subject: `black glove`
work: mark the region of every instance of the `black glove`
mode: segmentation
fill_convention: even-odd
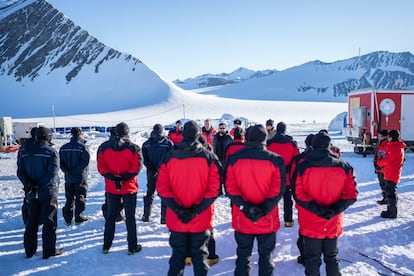
[[[242,211],[246,216],[249,219],[254,222],[258,221],[265,213],[264,213],[263,209],[258,206],[254,205],[248,205],[243,207]]]
[[[115,177],[114,181],[115,183],[116,188],[118,191],[122,189],[122,178],[120,177]]]
[[[318,216],[326,219],[329,220],[336,214],[334,208],[331,206],[322,206],[318,208],[318,212],[317,214]]]
[[[184,208],[182,207],[178,209],[176,213],[178,217],[182,223],[187,224],[193,219],[197,216],[196,210],[193,207],[189,208]]]
[[[122,181],[118,180],[115,181],[116,188],[117,190],[121,190],[122,188]]]

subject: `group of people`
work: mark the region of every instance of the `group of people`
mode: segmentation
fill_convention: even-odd
[[[195,275],[206,275],[208,270],[209,242],[211,233],[215,199],[220,195],[223,185],[226,196],[230,199],[232,208],[232,226],[235,231],[235,240],[237,244],[237,255],[235,275],[249,275],[251,267],[250,263],[254,240],[257,240],[259,256],[259,275],[273,275],[274,267],[272,255],[276,242],[276,233],[280,227],[278,203],[283,197],[284,205],[284,227],[292,227],[294,223],[292,216],[293,196],[298,210],[299,228],[299,238],[297,244],[301,254],[297,261],[305,265],[306,275],[318,275],[321,262],[321,254],[323,254],[328,275],[339,275],[339,265],[337,239],[342,233],[343,211],[356,201],[357,190],[352,167],[340,158],[340,155],[332,145],[327,131],[323,130],[307,139],[308,148],[301,153],[292,137],[286,134],[286,124],[280,121],[274,129],[272,120],[268,120],[265,125],[254,125],[242,130],[240,121],[236,119],[234,128],[229,132],[225,123],[220,123],[217,132],[207,119],[201,129],[195,121],[188,121],[182,129],[179,121],[172,132],[174,136],[181,132],[181,140],[163,157],[159,166],[156,187],[162,203],[167,206],[166,224],[171,233],[169,241],[172,251],[168,275],[182,275],[185,265],[185,259],[191,254]],[[210,143],[211,147],[202,146]]]
[[[223,193],[231,200],[232,223],[237,249],[235,275],[250,275],[253,242],[257,239],[259,258],[259,275],[273,275],[274,267],[272,256],[276,243],[276,234],[280,227],[278,203],[283,197],[283,218],[285,227],[293,227],[293,197],[298,211],[299,236],[297,243],[300,254],[298,262],[304,264],[306,275],[318,275],[323,253],[327,275],[339,275],[338,238],[342,233],[343,212],[357,200],[357,189],[352,166],[343,160],[338,149],[333,146],[326,130],[308,136],[305,141],[306,149],[301,152],[293,138],[286,134],[286,123],[280,122],[274,128],[274,121],[270,119],[263,125],[253,125],[244,130],[241,126],[241,121],[237,119],[229,132],[225,123],[220,123],[218,131],[213,128],[210,120],[205,120],[202,128],[192,119],[183,125],[177,120],[175,128],[165,135],[162,125],[155,124],[147,141],[140,147],[130,140],[128,124],[121,122],[114,127],[110,139],[99,146],[97,154],[98,171],[105,179],[106,208],[103,253],[108,253],[113,243],[116,222],[120,209],[124,208],[127,231],[128,254],[133,255],[143,248],[137,241],[137,235],[135,214],[138,188],[137,175],[145,164],[147,175],[147,191],[143,199],[144,203],[143,222],[149,222],[156,190],[161,199],[161,224],[165,224],[170,232],[169,243],[172,249],[168,275],[182,275],[188,258],[193,265],[195,275],[206,275],[210,266],[218,262],[213,234],[214,200]],[[33,138],[24,144],[19,152],[17,173],[24,186],[29,213],[26,217],[24,241],[26,255],[29,259],[35,254],[37,247],[37,228],[43,223],[43,259],[63,253],[62,249],[56,249],[58,174],[59,166],[65,174],[65,189],[66,203],[63,209],[63,216],[67,224],[84,222],[89,219],[84,215],[89,157],[89,150],[79,128],[73,128],[71,141],[60,148],[59,153],[52,147],[50,130],[40,126],[32,134]],[[387,211],[381,213],[382,217],[395,218],[397,214],[395,189],[401,172],[404,143],[399,140],[399,132],[394,130],[387,133],[388,142],[379,143],[374,160],[384,198],[378,203],[388,205]]]
[[[88,166],[90,157],[89,150],[79,128],[72,128],[72,137],[70,142],[62,146],[59,152],[53,147],[52,134],[47,127],[31,128],[31,138],[23,143],[18,153],[17,164],[17,176],[23,184],[25,195],[22,210],[23,220],[25,225],[24,242],[26,257],[30,258],[37,252],[38,240],[37,235],[39,226],[42,225],[43,254],[44,259],[64,253],[62,248],[56,248],[56,234],[58,205],[57,201],[58,197],[59,178],[58,174],[59,168],[65,173],[65,191],[66,203],[62,211],[66,223],[71,224],[73,220],[79,224],[89,219],[81,213],[85,210],[86,202]]]

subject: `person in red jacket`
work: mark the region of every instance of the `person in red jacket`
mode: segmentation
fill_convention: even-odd
[[[381,217],[386,218],[392,218],[392,219],[397,217],[397,201],[396,188],[397,184],[400,180],[402,169],[403,164],[405,159],[404,154],[404,150],[406,146],[404,142],[399,140],[400,134],[398,130],[391,130],[388,134],[388,141],[385,146],[385,158],[377,160],[377,165],[382,168],[384,176],[384,189],[387,202],[387,210],[381,212]]]
[[[209,268],[207,261],[208,253],[207,245],[212,227],[214,208],[213,202],[219,196],[221,165],[215,154],[209,151],[198,142],[198,138],[201,134],[201,129],[196,122],[191,120],[184,125],[183,134],[184,140],[180,143],[175,145],[174,149],[166,154],[160,166],[157,182],[157,190],[162,201],[167,207],[166,224],[170,231],[169,241],[172,251],[168,275],[182,275],[185,267],[185,260],[189,248],[191,248],[191,256],[195,275],[206,275]]]
[[[204,126],[202,128],[201,136],[203,136],[206,140],[206,142],[212,146],[214,138],[217,132],[215,128],[212,125],[210,120],[208,119],[207,118],[204,122]]]
[[[103,254],[108,253],[114,238],[116,218],[120,208],[122,199],[125,213],[127,232],[128,250],[128,254],[131,255],[141,251],[141,245],[137,243],[137,237],[135,213],[136,207],[138,187],[137,176],[142,166],[143,159],[140,148],[129,139],[129,128],[126,123],[122,122],[116,125],[117,138],[105,142],[99,147],[97,159],[98,170],[101,175],[105,177],[105,189],[108,201],[107,214],[105,222]]]
[[[357,197],[357,189],[353,173],[353,168],[347,163],[335,156],[329,151],[330,137],[325,133],[317,133],[312,140],[312,145],[313,149],[305,155],[304,161],[298,164],[296,169],[297,173],[296,181],[292,185],[293,194],[295,199],[298,212],[299,231],[303,239],[303,253],[306,275],[320,275],[319,271],[321,263],[321,254],[324,254],[324,261],[326,265],[326,275],[340,275],[338,252],[338,238],[343,232],[343,211],[355,202]]]
[[[289,178],[292,162],[293,159],[299,154],[299,150],[296,141],[290,136],[286,134],[286,124],[283,122],[278,122],[276,129],[276,135],[271,139],[267,141],[267,149],[279,155],[283,158],[287,175],[286,180],[286,191],[284,194],[283,202],[284,216],[284,223],[285,227],[292,227],[294,223],[293,218],[293,214],[292,209],[293,207],[292,194],[290,187],[290,182]]]
[[[234,135],[235,129],[241,127],[242,123],[240,119],[236,119],[233,121],[233,125],[234,125],[232,129],[231,129],[229,134],[234,138]]]
[[[182,124],[180,120],[177,120],[176,122],[176,126],[172,129],[170,130],[168,134],[168,138],[175,144],[180,143],[183,139],[182,128]]]
[[[237,254],[236,267],[234,275],[250,275],[251,266],[250,262],[254,240],[257,238],[259,258],[259,275],[273,275],[274,267],[272,255],[276,242],[276,232],[280,228],[280,224],[277,204],[284,192],[285,188],[285,180],[286,174],[283,159],[279,156],[265,149],[267,134],[266,128],[262,125],[250,126],[246,131],[246,137],[247,141],[244,148],[241,149],[229,156],[226,170],[225,179],[227,195],[231,199],[232,209],[232,226],[235,231],[235,239],[237,243]]]
[[[387,142],[388,130],[381,130],[378,134],[378,139],[376,147],[374,154],[374,163],[375,173],[377,174],[379,185],[381,189],[382,199],[377,201],[378,204],[382,205],[387,203],[385,192],[385,188],[384,175],[381,167],[377,164],[378,160],[383,159],[385,156],[386,152],[385,147]]]
[[[237,127],[233,129],[233,142],[228,145],[227,146],[225,149],[225,161],[229,160],[228,159],[228,156],[234,153],[244,147],[245,143],[245,138],[244,131],[241,127]]]

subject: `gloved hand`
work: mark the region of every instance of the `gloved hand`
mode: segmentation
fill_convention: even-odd
[[[122,181],[118,180],[115,181],[116,188],[118,191],[122,189]]]
[[[189,208],[184,208],[182,207],[178,209],[176,213],[178,217],[182,223],[187,224],[198,215],[196,211],[193,207]]]
[[[333,209],[334,208],[328,207],[324,213],[323,216],[325,219],[330,220],[334,215],[335,217],[335,213]]]
[[[328,220],[335,216],[335,211],[333,207],[331,206],[320,206],[318,209],[318,213],[316,214],[320,217],[324,218]]]
[[[242,211],[246,216],[249,219],[254,222],[258,221],[265,213],[264,213],[263,209],[258,206],[254,205],[247,205],[243,207]]]

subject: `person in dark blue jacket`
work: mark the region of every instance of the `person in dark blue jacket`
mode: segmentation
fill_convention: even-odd
[[[69,143],[64,144],[60,149],[59,153],[60,161],[60,167],[65,175],[65,191],[66,203],[62,210],[65,221],[69,226],[72,222],[74,216],[75,219],[75,223],[78,224],[88,220],[88,217],[82,214],[86,207],[87,185],[88,169],[90,158],[89,150],[83,137],[83,134],[80,128],[76,127],[71,129],[72,136]]]
[[[38,127],[33,127],[30,131],[30,133],[31,137],[26,141],[22,144],[18,152],[17,159],[18,160],[20,159],[23,154],[27,152],[27,148],[28,148],[36,142],[35,139],[35,135],[37,128]],[[25,225],[26,225],[29,213],[28,204],[28,200],[25,192],[25,197],[24,197],[22,206],[21,210],[22,214],[22,218]]]
[[[39,224],[43,224],[42,230],[43,248],[43,259],[62,254],[64,249],[56,249],[56,242],[57,215],[58,205],[57,201],[58,195],[59,178],[58,174],[59,168],[59,160],[57,151],[51,145],[51,133],[49,129],[44,127],[39,127],[35,132],[36,143],[28,145],[25,152],[18,158],[17,169],[17,176],[23,184],[28,202],[29,216],[25,227],[24,240],[25,253],[27,258],[31,258],[37,252],[37,236]]]
[[[151,214],[151,208],[154,197],[155,192],[159,166],[165,154],[171,150],[172,150],[174,145],[173,142],[164,135],[163,128],[159,123],[154,126],[149,139],[143,143],[142,147],[142,151],[144,160],[144,164],[147,170],[147,192],[143,199],[144,201],[144,213],[141,220],[144,222],[148,222]],[[165,204],[161,204],[161,224],[165,224],[166,220],[166,208]]]

